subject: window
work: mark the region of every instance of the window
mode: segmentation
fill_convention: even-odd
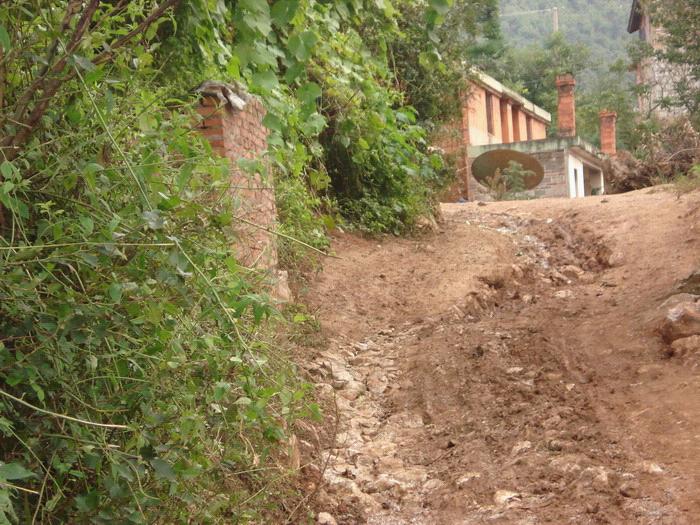
[[[530,116],[526,116],[526,124],[527,140],[532,140],[533,133],[532,132],[532,119]]]
[[[517,107],[512,107],[512,126],[513,142],[517,142],[520,141],[520,130],[519,111]]]
[[[487,130],[489,135],[494,135],[495,133],[494,129],[493,112],[493,95],[487,91],[485,100],[486,106]]]

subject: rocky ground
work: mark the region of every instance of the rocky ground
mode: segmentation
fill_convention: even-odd
[[[325,342],[305,349],[307,371],[319,387],[329,417],[322,431],[323,449],[307,471],[310,490],[315,490],[318,523],[421,524],[538,523],[700,523],[700,336],[700,277],[687,278],[700,267],[700,196],[697,192],[680,198],[661,188],[617,196],[443,206],[444,219],[437,229],[418,238],[370,240],[338,234],[333,246],[340,259],[329,259],[304,300],[315,307]]]

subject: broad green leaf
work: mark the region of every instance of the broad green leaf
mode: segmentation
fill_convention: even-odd
[[[3,178],[10,179],[14,173],[15,169],[12,163],[6,160],[0,164],[0,174],[2,174]]]
[[[104,78],[105,72],[104,68],[99,67],[85,74],[84,79],[87,85],[91,85],[95,84]]]
[[[315,135],[321,132],[324,128],[326,124],[326,121],[324,117],[318,113],[313,113],[301,126],[302,132],[306,135]]]
[[[284,78],[287,83],[291,84],[295,80],[301,76],[304,72],[306,68],[305,64],[302,62],[296,62],[288,68],[288,69],[285,73]]]
[[[94,222],[92,218],[88,216],[81,216],[79,219],[83,232],[88,236],[92,234],[94,229]]]
[[[117,283],[112,283],[108,288],[108,293],[113,302],[117,304],[121,302],[122,296],[122,288],[121,284]]]
[[[86,494],[75,497],[76,505],[80,511],[86,513],[91,511],[97,508],[99,504],[99,493],[95,490],[91,490]]]
[[[177,477],[172,467],[169,463],[162,459],[158,458],[153,458],[150,462],[153,468],[157,478],[164,479],[171,481],[177,481]]]
[[[213,395],[215,401],[221,401],[228,391],[229,392],[231,389],[231,384],[227,382],[220,382],[222,381],[216,383],[214,390],[214,397]]]
[[[254,74],[252,80],[253,85],[262,89],[266,91],[271,91],[278,86],[278,80],[274,72],[269,70]]]
[[[1,465],[0,466],[0,478],[10,481],[11,480],[16,480],[25,479],[31,477],[36,477],[34,473],[25,468],[24,466],[19,463],[6,463]]]
[[[303,85],[297,90],[297,95],[300,100],[305,104],[315,104],[316,100],[320,97],[322,93],[321,89],[319,85],[313,82],[308,82]]]
[[[299,6],[299,0],[278,0],[273,5],[271,11],[271,16],[273,21],[278,27],[283,28],[292,20]]]
[[[8,32],[4,25],[0,25],[0,45],[5,51],[9,51],[11,48],[11,40]]]
[[[282,132],[284,125],[281,119],[274,114],[268,112],[262,120],[262,124],[268,128],[275,131]]]
[[[289,50],[296,59],[303,62],[307,61],[310,57],[313,49],[316,44],[318,37],[313,31],[305,31],[301,33],[293,35],[289,38],[288,43]]]
[[[237,6],[246,11],[243,17],[243,22],[249,27],[259,32],[264,36],[269,34],[271,30],[271,21],[269,5],[267,0],[240,0]]]

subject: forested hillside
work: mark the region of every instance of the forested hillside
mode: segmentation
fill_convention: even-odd
[[[518,47],[535,43],[541,43],[552,31],[552,17],[550,13],[539,13],[511,16],[512,14],[555,7],[559,7],[559,27],[569,41],[583,43],[590,51],[593,64],[603,67],[626,55],[626,46],[634,37],[627,33],[626,28],[631,4],[631,0],[501,0],[500,4],[502,29],[507,42]]]

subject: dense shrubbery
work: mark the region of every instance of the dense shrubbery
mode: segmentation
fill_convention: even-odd
[[[397,24],[399,12],[389,3],[329,2],[281,0],[270,7],[264,2],[231,2],[231,10],[210,13],[205,19],[191,17],[192,6],[183,6],[179,13],[178,31],[171,35],[167,48],[189,48],[184,55],[192,70],[241,81],[264,99],[268,112],[265,122],[271,131],[270,142],[280,200],[280,211],[287,229],[302,234],[296,224],[307,223],[312,231],[321,231],[338,209],[354,225],[371,232],[399,232],[408,230],[419,215],[431,212],[424,202],[431,193],[431,186],[441,175],[442,166],[438,158],[427,154],[424,131],[412,123],[412,110],[405,105],[404,95],[396,89],[387,51],[402,35]],[[413,21],[430,28],[449,7],[445,0],[421,5]],[[223,42],[224,55],[200,51],[202,33],[212,48]],[[305,240],[318,247],[325,246],[325,237],[314,234]],[[427,54],[434,46],[430,39],[424,36],[422,43]],[[309,188],[305,194],[300,191],[304,183]],[[283,196],[296,195],[293,202]]]
[[[431,208],[431,194],[441,181],[442,161],[427,151],[426,133],[396,87],[386,51],[387,43],[400,36],[395,8],[387,2],[264,0],[225,1],[136,0],[129,2],[55,0],[40,3],[20,1],[0,6],[0,126],[2,130],[0,176],[0,411],[0,521],[84,522],[233,522],[258,517],[271,493],[264,487],[285,475],[275,461],[295,416],[316,413],[294,371],[267,340],[273,311],[254,272],[240,267],[229,251],[233,238],[228,198],[228,168],[193,131],[192,88],[208,78],[242,82],[265,101],[270,138],[269,164],[275,175],[282,232],[319,248],[327,245],[325,230],[344,212],[346,220],[368,231],[404,231]],[[426,54],[434,27],[448,8],[447,0],[432,0],[420,10],[426,29]],[[295,258],[291,244],[282,244],[283,258]]]
[[[192,129],[191,99],[157,75],[156,32],[147,24],[139,27],[153,3],[131,3],[128,13],[101,3],[88,30],[79,36],[81,11],[65,13],[81,3],[55,2],[40,11],[27,2],[0,9],[0,23],[9,40],[1,42],[6,59],[2,124],[5,140],[0,191],[4,222],[0,236],[0,433],[0,521],[63,523],[237,521],[258,513],[268,493],[258,490],[272,479],[267,472],[292,419],[303,410],[304,387],[266,341],[264,321],[273,312],[254,276],[233,258],[228,166],[211,155],[211,150]],[[133,27],[138,38],[117,48],[100,64],[103,43],[114,43]],[[49,104],[42,106],[42,98],[54,90]],[[78,46],[65,52],[75,34]],[[44,106],[40,119],[31,116]]]
[[[507,15],[502,20],[503,28],[510,46],[520,48],[535,44],[542,44],[552,31],[552,17],[550,12],[531,12],[557,6],[559,10],[559,27],[567,41],[575,46],[589,48],[594,64],[594,69],[600,64],[600,72],[605,71],[606,65],[625,58],[625,50],[628,42],[634,40],[634,36],[628,35],[625,30],[630,12],[631,1],[623,0],[560,0],[556,2],[549,0],[502,0],[500,4],[503,14]],[[594,78],[594,71],[590,71],[585,75],[586,80]],[[516,13],[528,13],[518,16],[509,16]]]

